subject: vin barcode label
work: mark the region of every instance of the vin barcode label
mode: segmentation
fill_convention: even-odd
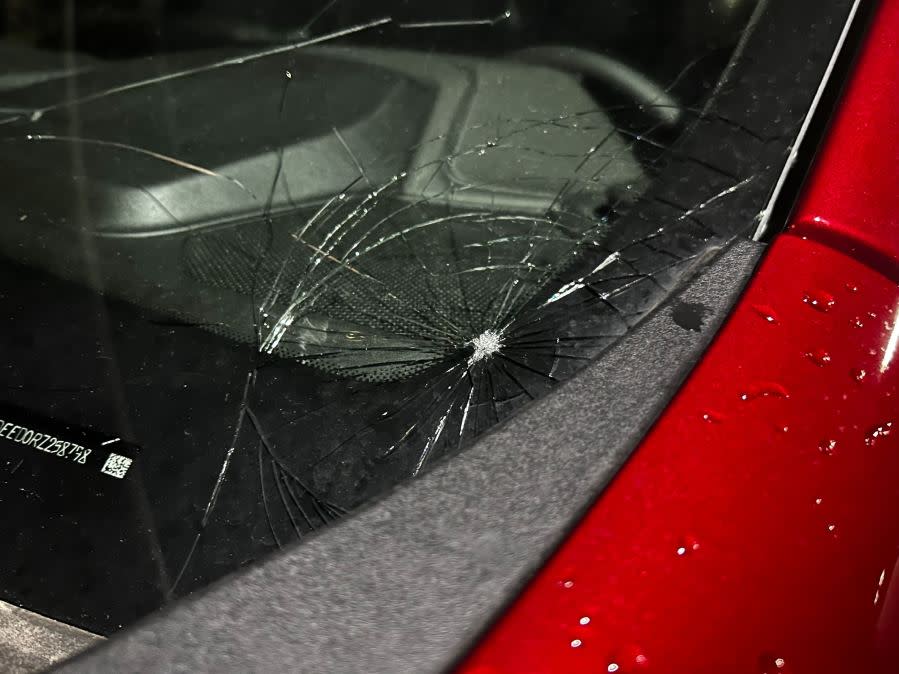
[[[100,472],[120,479],[124,477],[132,463],[132,459],[115,453],[110,453],[102,467]]]
[[[54,458],[117,479],[125,479],[134,459],[126,454],[133,454],[135,448],[116,437],[105,436],[98,432],[49,419],[41,418],[33,412],[4,405],[0,407],[0,451],[8,451],[15,448]]]

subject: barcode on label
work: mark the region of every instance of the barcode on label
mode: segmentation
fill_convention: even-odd
[[[132,459],[115,453],[110,453],[102,467],[101,472],[119,479],[123,478],[127,472],[132,462]]]

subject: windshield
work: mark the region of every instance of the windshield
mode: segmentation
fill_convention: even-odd
[[[7,65],[0,75],[0,244],[3,312],[9,322],[0,336],[2,498],[20,517],[2,525],[13,564],[0,569],[2,598],[101,633],[108,633],[171,600],[326,526],[453,453],[570,377],[624,335],[716,250],[754,225],[750,219],[707,221],[706,214],[725,212],[742,191],[768,192],[755,173],[733,169],[706,148],[723,133],[767,141],[708,105],[727,82],[722,77],[754,9],[754,2],[366,2],[184,2],[95,2],[11,3],[0,47]]]

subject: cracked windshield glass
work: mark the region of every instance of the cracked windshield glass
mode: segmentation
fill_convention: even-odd
[[[0,126],[2,330],[0,497],[15,517],[2,524],[11,563],[2,569],[2,598],[104,634],[273,551],[305,538],[455,453],[601,356],[720,248],[754,223],[710,226],[704,219],[755,180],[699,153],[705,131],[753,135],[737,121],[709,110],[756,5],[738,0],[561,2],[255,1],[93,2],[8,2],[1,21]],[[698,171],[702,188],[683,197],[680,177]]]

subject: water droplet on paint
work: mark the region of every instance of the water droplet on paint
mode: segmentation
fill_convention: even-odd
[[[698,541],[692,537],[683,540],[679,543],[675,551],[678,556],[686,556],[693,552],[700,550],[700,545]]]
[[[755,304],[750,306],[754,312],[766,322],[773,325],[779,322],[775,313],[771,307],[767,305],[759,305]]]
[[[748,389],[740,394],[740,399],[744,401],[750,401],[755,399],[768,397],[783,398],[789,398],[789,392],[781,385],[774,382],[765,382],[751,385]]]
[[[759,668],[760,674],[788,674],[788,671],[785,659],[781,657],[769,655],[765,654],[759,660]]]
[[[637,674],[648,670],[649,659],[644,652],[643,649],[636,645],[629,645],[625,647],[616,649],[609,653],[605,671],[620,674]]]
[[[806,353],[805,356],[812,362],[819,367],[823,367],[831,362],[831,355],[825,349],[816,349]]]
[[[819,451],[824,454],[828,456],[832,455],[837,444],[836,440],[831,439],[827,439],[821,441],[818,446]]]
[[[877,441],[891,434],[892,426],[892,421],[888,421],[869,430],[865,438],[865,444],[872,447]]]
[[[827,312],[834,306],[835,302],[833,295],[823,291],[815,291],[806,293],[803,297],[803,302],[815,309],[822,312]]]

